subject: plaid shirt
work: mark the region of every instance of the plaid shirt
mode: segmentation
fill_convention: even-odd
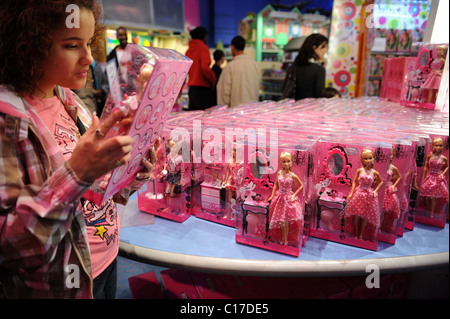
[[[87,235],[81,209],[80,198],[89,186],[78,179],[63,157],[58,145],[49,131],[34,110],[22,99],[3,86],[0,86],[0,280],[7,298],[92,298],[92,285],[90,255]],[[58,87],[57,92],[72,117],[76,122],[77,115],[87,128],[91,123],[89,113],[76,99],[69,90]]]

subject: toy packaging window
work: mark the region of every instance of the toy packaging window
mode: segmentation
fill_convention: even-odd
[[[423,43],[420,47],[416,60],[416,64],[414,70],[408,72],[405,79],[406,91],[406,95],[402,96],[401,104],[406,106],[422,108],[433,110],[435,109],[444,69],[446,59],[448,55],[448,44],[427,44]]]
[[[244,172],[243,157],[237,155],[241,153],[242,145],[236,143],[224,135],[222,131],[216,131],[220,133],[212,140],[205,140],[202,144],[202,149],[201,153],[203,164],[197,164],[194,170],[194,184],[193,191],[198,194],[193,194],[194,199],[193,206],[193,213],[196,217],[232,227],[235,227],[236,219],[236,214],[240,210],[239,203],[238,191],[242,184],[243,176]],[[198,156],[194,152],[193,155]]]
[[[305,200],[310,194],[309,189],[311,184],[309,178],[312,168],[313,145],[303,148],[285,145],[279,145],[277,149],[265,150],[260,148],[251,150],[246,144],[248,157],[245,166],[243,184],[240,193],[242,210],[236,222],[237,229],[235,238],[238,243],[295,256],[299,255],[301,248],[308,236],[308,232],[304,232],[305,224],[309,224],[309,217],[306,213]]]
[[[416,221],[420,223],[426,224],[443,228],[445,227],[448,213],[449,193],[449,177],[448,170],[449,164],[448,160],[449,156],[449,137],[445,135],[430,134],[431,140],[424,149],[423,166],[418,166],[417,175],[417,180],[414,187],[418,190],[418,195],[416,213]]]
[[[315,184],[315,195],[316,207],[311,223],[310,235],[316,237],[367,249],[373,250],[377,249],[382,207],[384,198],[386,174],[388,170],[391,147],[370,145],[365,146],[331,142],[321,140],[318,148],[317,169],[318,174]],[[367,158],[371,157],[373,167],[364,163]],[[377,190],[381,182],[381,187]]]
[[[132,137],[134,142],[130,160],[127,165],[123,165],[96,181],[86,193],[85,197],[98,205],[128,185],[134,178],[136,173],[142,169],[142,158],[148,157],[147,153],[161,134],[163,128],[187,76],[187,74],[193,61],[171,49],[146,48],[130,43],[126,48],[115,76],[100,120],[105,120],[117,107],[124,112],[127,123],[115,126],[106,134],[105,138],[120,135],[128,135]]]
[[[177,130],[169,126],[162,131],[160,146],[156,152],[157,158],[150,181],[138,191],[138,208],[142,211],[168,219],[180,222],[183,222],[190,217],[191,179],[190,138],[190,134],[183,135],[177,133]]]

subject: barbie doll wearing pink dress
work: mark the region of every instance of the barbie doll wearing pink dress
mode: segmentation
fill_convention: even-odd
[[[397,186],[400,181],[402,177],[397,167],[392,164],[393,154],[393,150],[391,150],[391,155],[389,168],[387,172],[387,185],[384,198],[382,215],[381,218],[381,230],[387,232],[391,233],[395,231],[393,228],[394,222],[399,219],[401,212],[400,203],[399,199],[397,195]]]
[[[430,66],[432,71],[422,86],[422,90],[427,90],[428,92],[427,103],[434,103],[436,98],[436,93],[438,92],[442,76],[442,74],[445,62],[447,47],[441,45],[436,48],[437,57],[431,62]]]
[[[345,209],[345,216],[347,219],[353,217],[353,224],[356,235],[360,240],[368,224],[369,224],[377,228],[380,226],[380,214],[379,203],[377,193],[383,182],[379,173],[373,169],[374,157],[373,151],[369,150],[364,150],[361,154],[361,161],[364,167],[357,169],[350,194],[347,197],[348,204]],[[375,184],[377,184],[375,190],[371,188]]]
[[[224,217],[230,217],[231,209],[231,200],[236,193],[236,188],[237,190],[238,185],[242,183],[242,180],[239,180],[238,177],[239,171],[243,164],[236,161],[236,146],[233,146],[232,157],[227,165],[227,174],[223,183],[223,185],[227,190],[227,215]]]
[[[296,174],[291,171],[292,162],[292,158],[291,154],[287,152],[283,152],[280,157],[281,160],[282,170],[278,171],[276,181],[271,195],[268,201],[271,201],[269,211],[270,220],[269,229],[281,229],[281,244],[288,245],[289,226],[300,223],[303,221],[303,217],[302,208],[300,202],[296,197],[299,192],[303,188],[303,184]],[[293,193],[292,189],[294,181],[298,182],[300,185],[298,189]]]
[[[433,217],[434,213],[440,213],[443,205],[449,201],[449,190],[444,177],[449,168],[448,159],[442,154],[444,146],[444,141],[440,138],[434,138],[432,144],[433,151],[426,158],[422,181],[419,193],[422,200],[419,204],[420,206],[430,212],[430,216]],[[423,205],[423,200],[425,201],[425,205]]]

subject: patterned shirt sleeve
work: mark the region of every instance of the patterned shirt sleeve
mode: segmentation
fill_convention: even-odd
[[[13,269],[18,268],[27,269],[40,267],[50,262],[55,255],[59,244],[71,226],[82,195],[89,185],[79,180],[70,167],[67,162],[49,176],[49,167],[44,167],[42,158],[46,157],[42,150],[38,151],[38,138],[29,131],[29,138],[17,141],[4,132],[8,116],[0,115],[0,253],[0,268],[6,268]]]

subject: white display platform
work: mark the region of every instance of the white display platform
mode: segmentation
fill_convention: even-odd
[[[379,242],[377,252],[310,237],[302,248],[298,258],[236,243],[235,238],[236,229],[197,218],[193,215],[183,223],[179,223],[158,217],[147,219],[146,214],[137,209],[137,201],[133,196],[127,206],[119,206],[119,213],[139,219],[153,223],[139,226],[122,227],[120,235],[120,256],[163,267],[205,272],[242,275],[287,276],[332,276],[363,275],[377,267],[383,273],[405,272],[449,266],[449,224],[443,229],[417,223],[413,231],[406,230],[403,237],[398,237],[395,245]]]

